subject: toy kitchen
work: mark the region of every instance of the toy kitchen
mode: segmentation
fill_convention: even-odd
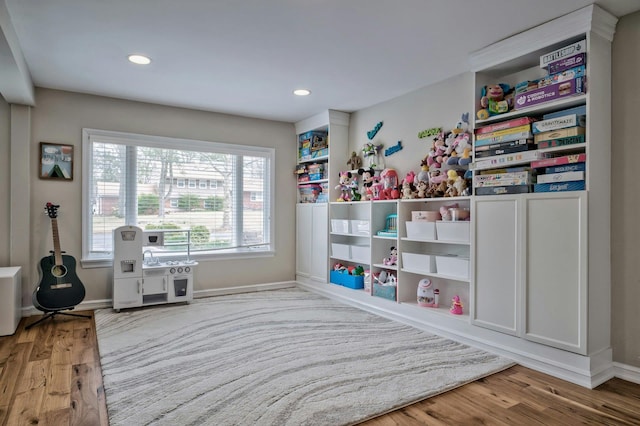
[[[190,259],[190,230],[162,230],[144,231],[139,227],[127,225],[117,228],[113,232],[113,248],[114,252],[113,269],[113,308],[118,312],[124,308],[183,302],[189,303],[193,298],[193,272],[198,263]],[[170,253],[177,253],[173,257]],[[176,259],[185,257],[181,261]]]

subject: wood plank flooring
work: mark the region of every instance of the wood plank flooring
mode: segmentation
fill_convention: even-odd
[[[36,321],[40,317],[31,317],[22,320],[15,335],[0,337],[0,425],[66,425],[107,426],[108,420],[95,329],[94,320],[59,316],[53,320],[48,320],[28,330],[23,327]],[[593,391],[517,365],[502,372],[363,423],[368,426],[461,425],[640,425],[640,385],[613,378]]]

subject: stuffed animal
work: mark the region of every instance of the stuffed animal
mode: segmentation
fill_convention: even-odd
[[[421,180],[417,182],[416,188],[417,192],[416,197],[419,198],[427,198],[428,195],[427,192],[429,185],[427,181]]]
[[[414,199],[415,197],[414,189],[411,183],[410,183],[406,180],[404,180],[402,186],[402,199]]]
[[[351,197],[352,181],[353,177],[352,173],[347,171],[343,171],[339,173],[339,184],[334,188],[341,190],[341,194],[337,201],[350,201]]]
[[[397,264],[397,248],[395,247],[391,247],[390,251],[390,255],[388,258],[384,258],[383,260],[383,264],[387,266],[392,266]]]
[[[482,108],[477,113],[477,117],[480,119],[485,119],[490,116],[508,112],[513,107],[512,98],[512,89],[508,84],[500,83],[498,84],[484,86],[481,91],[480,105]]]
[[[365,169],[359,168],[358,173],[362,178],[362,187],[363,187],[362,191],[366,200],[370,200],[374,199],[373,196],[373,192],[372,187],[375,181],[375,171],[373,168]]]

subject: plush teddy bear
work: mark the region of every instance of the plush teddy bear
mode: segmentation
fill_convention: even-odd
[[[490,116],[508,112],[513,107],[512,98],[512,89],[508,84],[500,83],[498,84],[484,86],[481,91],[480,105],[482,108],[477,113],[477,117],[480,119],[485,119]]]
[[[416,186],[417,193],[416,196],[418,198],[427,198],[428,195],[427,192],[429,185],[427,181],[423,180],[419,180]]]

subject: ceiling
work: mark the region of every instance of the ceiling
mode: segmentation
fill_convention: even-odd
[[[33,86],[50,88],[294,123],[328,109],[353,112],[432,84],[468,70],[468,54],[504,38],[593,3],[591,0],[306,0],[0,0],[0,92],[9,103],[33,104]],[[640,10],[640,0],[602,0],[594,2],[617,17]],[[141,53],[153,58],[149,66],[130,64],[126,58],[130,53]],[[291,92],[297,88],[309,88],[313,93],[306,97],[295,97]]]

